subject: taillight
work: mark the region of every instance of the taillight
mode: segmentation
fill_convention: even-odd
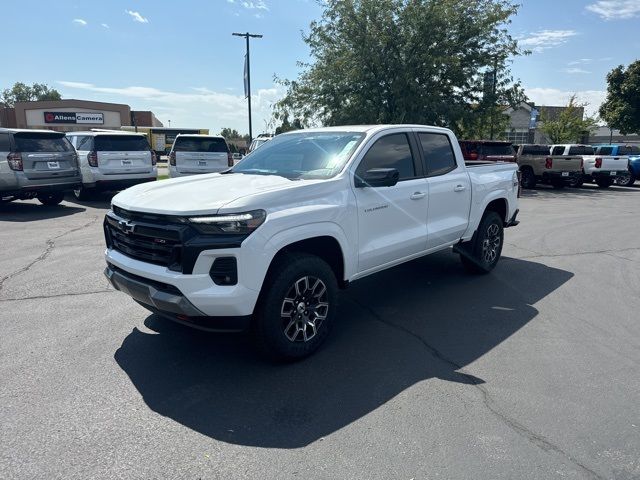
[[[152,166],[155,166],[157,163],[157,156],[155,152],[156,151],[151,150],[150,152],[151,154],[151,158]]]
[[[169,156],[169,162],[171,166],[176,166],[176,153],[172,151]]]
[[[8,154],[7,158],[10,169],[16,171],[23,171],[23,163],[21,153],[13,152]]]
[[[598,157],[595,160],[595,168],[601,168],[602,166],[602,158]]]
[[[98,159],[97,152],[95,151],[91,151],[87,154],[87,158],[88,164],[92,167],[98,167]]]
[[[553,161],[551,157],[547,157],[545,160],[545,168],[547,169],[551,169],[553,165]]]
[[[228,161],[228,165],[229,167],[233,167],[234,165],[233,157],[232,153],[228,152],[227,155]]]
[[[475,152],[473,152],[468,154],[469,158],[469,160],[473,161],[478,160],[478,154]]]

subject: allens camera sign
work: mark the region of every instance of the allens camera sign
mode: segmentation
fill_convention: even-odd
[[[84,112],[44,112],[44,119],[45,123],[50,124],[104,124],[104,113]]]

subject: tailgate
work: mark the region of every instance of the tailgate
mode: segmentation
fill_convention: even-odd
[[[180,152],[179,150],[176,154],[176,169],[181,173],[203,173],[218,172],[228,168],[228,156],[226,152]]]
[[[578,156],[552,156],[552,167],[550,171],[573,172],[577,172],[582,170],[582,157]]]
[[[601,170],[608,171],[620,171],[622,172],[628,170],[628,157],[624,156],[615,156],[617,157],[610,156],[605,157],[596,157],[598,158],[602,158],[602,163]]]
[[[101,173],[106,175],[113,174],[127,174],[152,173],[152,168],[151,151],[132,151],[128,152],[122,151],[97,151],[98,161],[98,168]]]
[[[26,177],[31,180],[56,178],[77,175],[76,156],[74,152],[23,152],[22,154],[24,172]]]

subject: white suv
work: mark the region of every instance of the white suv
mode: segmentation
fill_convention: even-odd
[[[85,132],[71,132],[66,135],[77,151],[82,175],[82,185],[74,190],[75,195],[79,200],[87,199],[94,191],[115,191],[124,189],[138,184],[157,180],[156,154],[151,150],[145,134],[114,131],[87,131]]]
[[[231,153],[224,137],[218,136],[187,134],[178,134],[173,144],[169,157],[169,177],[176,177],[207,173],[213,173],[222,171],[232,167],[234,163]]]

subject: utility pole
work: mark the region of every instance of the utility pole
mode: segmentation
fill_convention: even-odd
[[[494,66],[492,78],[492,88],[491,103],[490,126],[490,140],[494,140],[494,114],[496,107],[497,75],[498,60],[497,57],[494,60]]]
[[[244,76],[245,74],[245,95],[248,101],[249,134],[249,145],[253,139],[252,132],[252,122],[251,99],[250,70],[250,38],[262,38],[264,35],[254,34],[247,32],[245,33],[232,33],[233,36],[244,37],[246,40],[246,46],[245,69]]]

